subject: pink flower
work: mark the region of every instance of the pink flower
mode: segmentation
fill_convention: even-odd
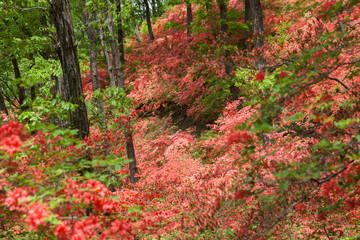
[[[47,210],[45,206],[39,203],[33,203],[30,207],[27,218],[26,217],[25,222],[29,224],[29,229],[30,231],[35,230],[37,230],[39,225],[45,223],[44,219],[51,215],[50,214]]]
[[[11,135],[10,137],[6,137],[1,140],[1,144],[3,151],[4,149],[6,153],[11,155],[17,152],[22,152],[21,147],[23,143],[18,135]]]
[[[251,141],[252,137],[245,131],[239,131],[237,132],[231,133],[228,138],[228,145],[230,145],[234,143],[246,143],[250,141]]]
[[[69,233],[71,229],[70,226],[68,226],[67,222],[63,222],[63,223],[57,225],[54,230],[54,235],[60,239],[60,240],[65,239],[63,240],[69,239]]]
[[[28,202],[28,195],[29,195],[26,189],[22,188],[17,188],[12,191],[9,192],[7,197],[4,202],[4,204],[10,207],[10,210],[13,210],[18,209],[20,204],[23,203]]]

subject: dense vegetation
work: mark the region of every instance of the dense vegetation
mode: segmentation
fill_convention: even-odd
[[[150,0],[47,0],[8,0],[0,2],[0,237],[6,239],[322,239],[360,239],[360,153],[359,149],[360,133],[360,4],[358,0]]]

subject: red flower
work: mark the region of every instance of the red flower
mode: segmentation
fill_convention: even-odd
[[[247,195],[247,194],[244,190],[240,190],[236,192],[235,195],[235,200],[239,200],[244,199]]]
[[[322,50],[321,52],[320,50],[316,52],[313,57],[316,58],[317,58],[321,57],[323,53],[322,54]]]
[[[21,147],[23,143],[18,135],[11,135],[10,137],[6,137],[1,140],[1,144],[2,148],[6,153],[11,155],[17,152],[22,152]]]
[[[265,78],[265,73],[262,71],[258,72],[255,76],[255,80],[253,81],[263,81]]]
[[[25,220],[29,225],[29,229],[30,231],[35,230],[37,230],[39,225],[45,223],[44,219],[50,215],[45,206],[39,203],[33,203],[30,207],[27,218]]]
[[[279,79],[282,79],[288,76],[289,75],[285,72],[283,71],[279,73]]]
[[[228,138],[228,145],[230,145],[234,143],[246,143],[250,141],[251,141],[252,137],[245,131],[241,131],[243,132],[235,132],[230,134]]]
[[[71,229],[70,226],[68,226],[67,222],[63,222],[63,223],[57,225],[54,230],[54,235],[60,239],[60,240],[65,239],[63,240],[69,239],[69,236],[68,236]]]
[[[307,209],[306,205],[299,203],[301,204],[297,204],[295,208],[295,211],[299,212]]]
[[[9,192],[7,197],[4,202],[4,204],[10,207],[10,210],[15,210],[19,205],[20,204],[24,202],[28,202],[28,195],[29,195],[26,189],[22,188],[17,188],[12,191]]]

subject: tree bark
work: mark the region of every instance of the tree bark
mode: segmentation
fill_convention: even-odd
[[[145,9],[146,17],[147,24],[149,35],[151,41],[154,41],[154,36],[151,23],[150,11],[149,7],[148,0],[144,0]]]
[[[219,9],[220,11],[221,27],[221,40],[225,43],[223,44],[228,45],[227,34],[228,36],[228,31],[229,27],[227,21],[228,21],[227,14],[228,9],[227,8],[227,4],[226,0],[218,0]],[[225,61],[224,65],[226,74],[228,76],[230,83],[230,89],[231,95],[233,100],[237,99],[240,92],[238,88],[235,86],[232,80],[233,79],[232,75],[233,69],[231,64],[229,61],[229,59],[231,55],[230,51],[227,48],[225,51]]]
[[[118,36],[118,40],[120,55],[120,59],[122,64],[126,63],[125,62],[125,58],[124,43],[124,34],[122,25],[121,10],[121,0],[116,0],[117,12],[117,13],[119,17],[118,28],[118,33],[117,31]]]
[[[130,15],[132,18],[133,23],[135,31],[135,34],[139,45],[141,45],[141,40],[139,30],[138,24],[137,24],[134,13],[134,9],[133,9],[134,7],[131,0],[128,0],[128,2],[131,8],[130,11]]]
[[[251,11],[250,0],[245,0],[245,22],[247,25],[249,29],[248,30],[246,33],[246,37],[249,38],[251,38],[253,32],[253,28],[251,22],[252,22]]]
[[[108,6],[108,13],[104,13],[105,18],[107,23],[107,27],[109,34],[109,40],[113,58],[114,64],[114,71],[116,78],[117,82],[117,86],[121,88],[124,88],[124,78],[120,56],[117,43],[115,38],[114,25],[112,13],[110,11],[110,5],[109,7],[107,0],[106,2]]]
[[[191,23],[193,22],[192,7],[190,0],[186,0],[185,3],[186,1],[187,13],[187,32],[188,42],[191,42],[191,37],[192,33],[191,28]]]
[[[112,61],[110,57],[109,51],[107,49],[107,45],[104,34],[104,31],[102,27],[100,27],[98,28],[99,32],[99,36],[102,47],[103,45],[103,50],[105,57],[105,58],[107,65],[110,81],[110,85],[112,88],[116,87],[116,82],[113,67]],[[101,24],[100,20],[97,15],[96,18],[96,20],[98,24]],[[96,16],[96,13],[95,14]]]
[[[92,85],[92,90],[95,91],[101,88],[100,87],[98,76],[97,52],[97,36],[96,32],[94,28],[90,26],[91,20],[91,14],[87,11],[85,11],[84,7],[85,5],[84,0],[79,0],[82,5],[82,9],[84,21],[87,31],[87,35],[90,41],[91,46],[90,47],[90,69]],[[107,129],[107,124],[106,120],[104,107],[103,102],[101,99],[96,98],[95,100],[95,104],[97,105],[99,112],[101,116],[101,121],[100,121],[102,130],[103,129]]]
[[[136,183],[139,179],[135,177],[135,174],[138,172],[135,151],[133,143],[133,139],[132,134],[130,128],[127,128],[125,131],[126,145],[127,155],[128,159],[130,159],[133,161],[129,163],[130,179],[130,183]]]
[[[211,0],[205,0],[205,5],[207,13],[208,12],[212,10]]]
[[[19,93],[19,103],[20,105],[22,110],[25,110],[29,108],[27,106],[23,106],[23,102],[24,103],[26,99],[26,95],[25,88],[23,87],[19,84],[17,84],[17,86]],[[21,79],[21,75],[17,60],[16,58],[13,58],[12,61],[13,66],[15,75],[15,79]]]
[[[153,15],[153,17],[156,17],[157,16],[156,5],[156,1],[155,0],[151,0],[152,9]]]
[[[36,99],[36,86],[32,86],[30,90],[31,92],[31,99],[32,101]]]
[[[9,115],[5,102],[4,97],[2,93],[2,88],[0,84],[0,111],[2,111],[7,115]]]
[[[259,48],[263,47],[264,43],[264,36],[263,38],[264,29],[262,13],[260,0],[249,0],[250,2],[251,15],[253,27],[253,33],[256,34],[254,42],[254,46],[255,48]],[[259,71],[263,71],[266,66],[266,60],[262,57],[256,62],[256,66]]]
[[[84,100],[79,63],[75,38],[69,0],[53,0],[49,2],[50,4],[50,16],[55,26],[59,46],[58,53],[62,67],[65,89],[68,93],[65,100],[77,105],[76,110],[70,113],[70,117],[71,127],[78,130],[77,136],[82,139],[89,135],[89,125],[86,106]]]

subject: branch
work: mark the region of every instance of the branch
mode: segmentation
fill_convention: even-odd
[[[22,8],[14,6],[15,7],[9,7],[11,8],[23,11],[25,11],[37,9],[47,11],[48,9],[44,7],[37,6],[26,8]]]
[[[352,88],[350,88],[341,81],[335,77],[333,77],[327,76],[328,79],[333,80],[337,82],[342,85],[345,89],[351,92],[354,96],[358,97],[357,93],[355,93],[355,92],[350,89]]]

